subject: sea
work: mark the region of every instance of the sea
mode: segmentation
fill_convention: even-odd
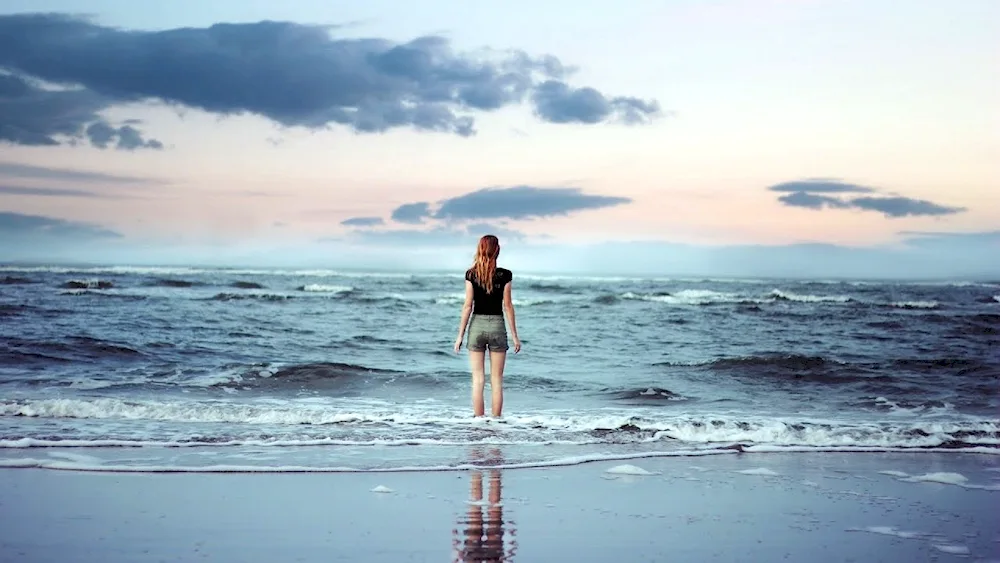
[[[1000,282],[677,278],[534,275],[514,269],[513,295],[522,351],[507,354],[502,418],[472,417],[468,355],[454,352],[464,288],[463,272],[385,272],[172,267],[0,265],[0,466],[91,471],[184,472],[379,471],[459,470],[486,465],[510,468],[552,466],[650,457],[830,451],[888,451],[999,454],[1000,446]]]

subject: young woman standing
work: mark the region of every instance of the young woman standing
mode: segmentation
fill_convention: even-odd
[[[454,344],[454,351],[458,354],[468,326],[468,346],[472,376],[472,402],[474,417],[484,416],[485,354],[488,349],[490,360],[491,411],[494,417],[502,416],[503,400],[503,375],[507,351],[509,347],[504,312],[509,322],[515,353],[520,352],[521,344],[517,332],[512,295],[512,271],[497,267],[497,260],[500,250],[498,238],[493,235],[484,235],[479,241],[473,264],[465,273],[465,296],[457,338]]]

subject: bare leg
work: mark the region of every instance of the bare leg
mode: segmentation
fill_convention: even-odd
[[[490,350],[491,394],[491,409],[493,417],[499,417],[502,415],[503,401],[503,375],[506,357],[506,352]]]
[[[470,350],[469,355],[472,374],[472,405],[475,417],[479,417],[484,415],[484,411],[485,361],[485,352]]]

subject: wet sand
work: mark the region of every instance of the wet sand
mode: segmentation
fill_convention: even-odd
[[[566,467],[436,472],[312,474],[306,473],[121,473],[28,469],[0,469],[0,561],[21,562],[261,561],[459,561],[463,560],[510,561],[859,561],[1000,561],[1000,455],[945,453],[736,453],[727,455],[594,462]]]

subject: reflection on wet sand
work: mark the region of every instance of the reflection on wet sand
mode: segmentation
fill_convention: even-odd
[[[488,496],[485,502],[483,498],[483,470],[475,469],[470,471],[470,489],[467,512],[459,518],[457,528],[453,530],[453,545],[457,562],[502,562],[512,561],[516,550],[516,531],[513,521],[504,521],[502,501],[502,471],[497,469],[488,469]],[[498,450],[492,450],[489,457],[484,459],[478,450],[474,450],[472,460],[473,465],[496,466],[502,459]],[[486,519],[482,512],[486,506]],[[505,549],[505,543],[509,543],[509,549]]]

